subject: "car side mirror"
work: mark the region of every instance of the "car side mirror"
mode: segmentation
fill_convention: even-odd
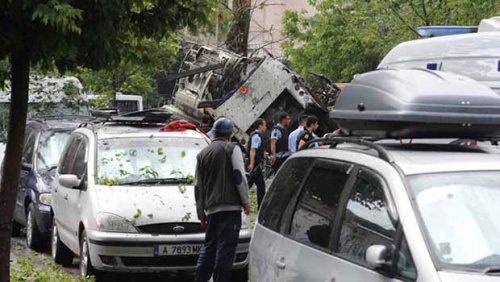
[[[367,263],[372,269],[377,270],[386,270],[389,266],[390,268],[390,263],[391,263],[388,258],[390,256],[390,252],[389,248],[383,245],[371,245],[367,250],[366,254],[365,259]]]
[[[70,174],[64,174],[59,176],[59,184],[65,187],[70,188],[77,188],[80,186],[81,182],[81,181],[76,175]]]
[[[33,165],[31,164],[30,164],[23,162],[22,165],[22,170],[29,171],[31,171],[33,169]]]

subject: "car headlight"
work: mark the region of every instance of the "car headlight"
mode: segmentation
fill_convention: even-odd
[[[52,196],[51,193],[41,193],[39,196],[39,203],[43,204],[44,205],[50,206],[51,204],[51,200]]]
[[[131,223],[131,222],[124,218],[113,214],[107,213],[99,213],[96,217],[97,226],[100,231],[109,232],[133,233],[138,233],[138,231]]]

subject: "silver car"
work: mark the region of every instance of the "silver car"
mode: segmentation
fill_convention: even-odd
[[[277,174],[264,200],[250,246],[250,281],[256,281],[418,281],[471,282],[500,281],[500,157],[478,147],[424,144],[388,144],[352,141],[359,144],[345,144],[332,148],[320,148],[301,151],[289,159]]]
[[[52,205],[54,214],[54,223],[52,237],[52,256],[55,262],[61,264],[70,264],[75,253],[80,257],[80,271],[82,276],[98,274],[102,271],[133,272],[150,272],[174,270],[195,270],[200,249],[205,237],[204,230],[197,219],[193,187],[192,183],[196,165],[196,156],[209,142],[205,136],[194,131],[174,132],[160,132],[157,127],[140,127],[109,124],[79,128],[73,132],[61,158],[53,191]],[[240,232],[240,237],[233,267],[244,273],[248,264],[247,257],[251,233],[244,225]]]

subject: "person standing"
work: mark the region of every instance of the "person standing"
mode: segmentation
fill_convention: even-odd
[[[271,148],[273,167],[274,172],[276,173],[284,162],[290,155],[289,146],[288,142],[289,134],[288,128],[291,120],[290,115],[284,112],[278,116],[279,123],[273,128],[271,135]]]
[[[298,137],[304,130],[308,116],[304,114],[303,114],[299,116],[299,120],[298,121],[299,125],[298,128],[291,132],[289,136],[289,142],[290,154],[293,154],[297,152],[297,148],[296,145]]]
[[[257,190],[257,197],[258,206],[259,210],[266,191],[265,182],[263,172],[261,165],[264,158],[265,152],[264,136],[267,130],[267,124],[265,120],[260,117],[254,124],[255,131],[251,133],[247,149],[247,157],[249,160],[249,165],[248,170],[250,175],[248,183],[250,188],[255,183]]]
[[[307,119],[305,131],[300,134],[297,140],[297,150],[301,150],[307,142],[316,138],[314,132],[318,129],[319,125],[319,121],[317,117],[311,116]]]
[[[248,186],[245,175],[245,171],[242,153],[239,147],[230,142],[234,127],[232,121],[222,117],[214,123],[213,129],[215,138],[211,144],[200,152],[197,157],[197,163],[195,185],[195,197],[198,217],[205,229],[205,241],[200,253],[197,265],[196,282],[208,282],[213,275],[214,282],[222,282],[231,281],[231,273],[242,221],[241,213],[242,207],[247,216],[251,211],[248,195]]]

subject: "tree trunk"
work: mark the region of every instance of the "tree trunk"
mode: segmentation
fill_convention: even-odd
[[[246,56],[248,51],[248,44],[249,32],[251,16],[251,0],[233,0],[233,12],[234,16],[231,28],[227,36],[226,45],[229,50],[244,56]]]
[[[29,52],[20,47],[11,57],[11,97],[10,114],[8,136],[5,156],[2,167],[0,186],[0,282],[5,282],[9,281],[10,252],[12,221],[19,181],[21,166],[21,162],[25,131],[28,104],[29,88],[29,71],[30,67]]]

